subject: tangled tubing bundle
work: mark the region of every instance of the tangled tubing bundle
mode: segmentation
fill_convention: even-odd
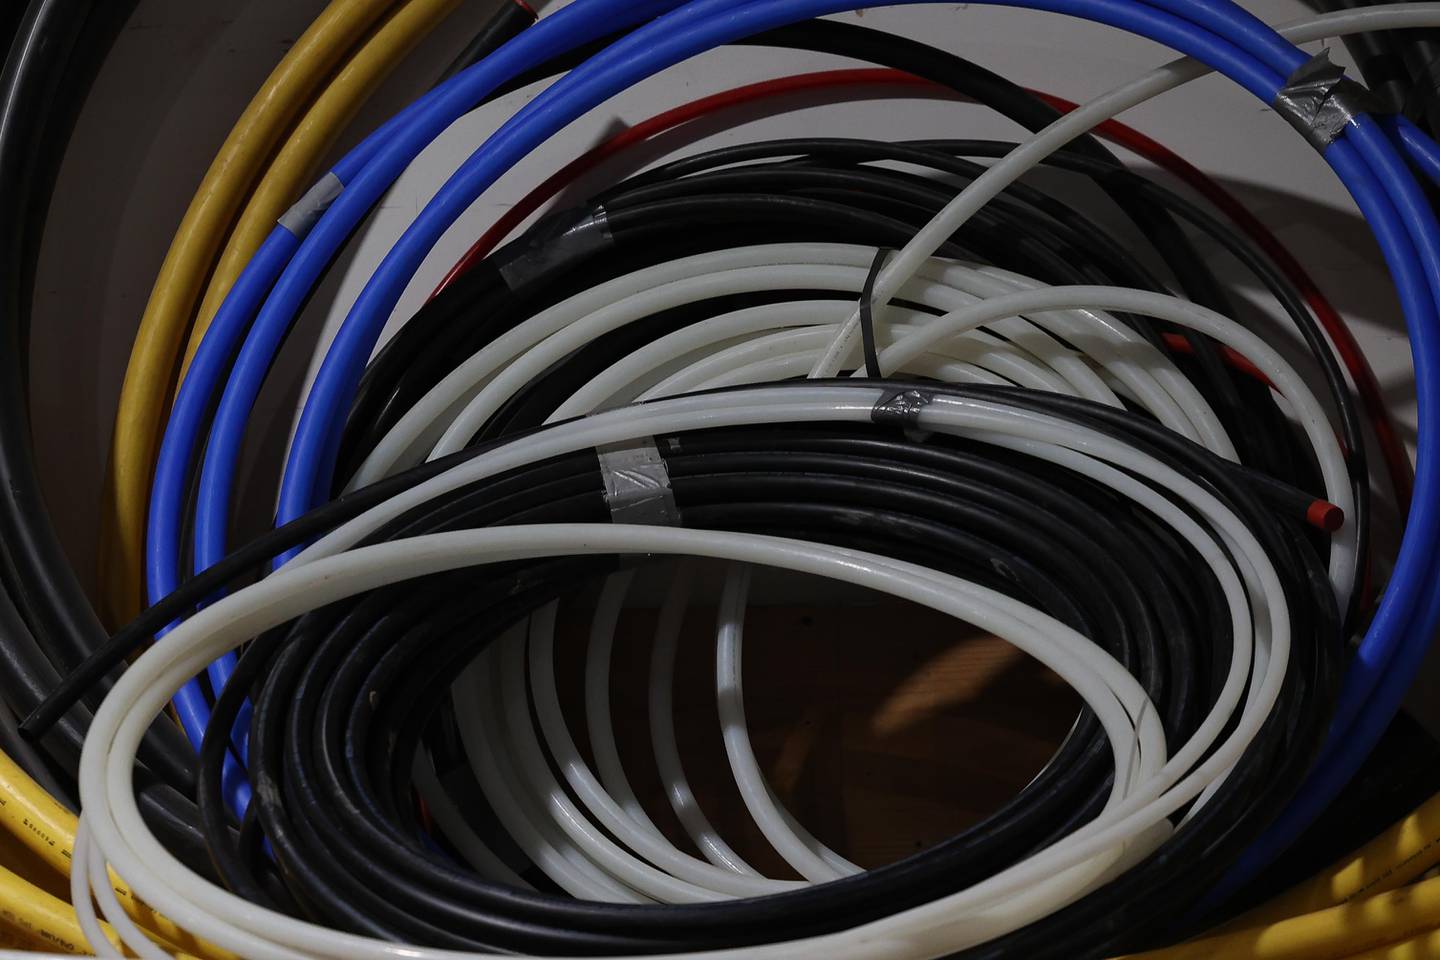
[[[1,916],[22,946],[119,956],[439,958],[460,955],[825,957],[1421,957],[1439,951],[1438,796],[1300,886],[1273,864],[1321,815],[1368,803],[1351,782],[1390,726],[1440,618],[1440,485],[1431,433],[1440,422],[1440,232],[1423,179],[1440,180],[1426,70],[1366,87],[1295,43],[1352,35],[1362,71],[1427,50],[1440,4],[1356,5],[1274,30],[1227,0],[1040,0],[1011,4],[1095,21],[1163,43],[1183,57],[1082,106],[1024,88],[944,50],[838,19],[830,0],[577,0],[545,15],[507,1],[434,86],[316,177],[318,163],[385,74],[457,5],[451,0],[334,0],[288,53],[226,140],[181,225],[143,318],[120,401],[107,493],[105,630],[59,550],[35,475],[26,389],[31,274],[47,197],[74,111],[127,9],[90,0],[35,0],[14,25],[0,124],[7,352],[0,417],[1,520],[0,815],[25,870],[0,871]],[[1084,710],[1048,765],[1006,803],[955,837],[869,870],[813,834],[770,781],[747,724],[743,661],[753,586],[798,574],[927,608],[1014,645],[1070,686]],[[1349,190],[1388,265],[1410,334],[1420,424],[1414,471],[1364,355],[1315,280],[1255,216],[1204,173],[1115,117],[1214,70],[1290,121]],[[316,361],[284,467],[273,529],[234,544],[238,471],[259,396],[303,306],[388,188],[457,119],[523,87],[546,84],[458,167],[385,255]],[[665,68],[729,43],[839,55],[864,66],[753,84],[660,114],[577,157],[492,224],[416,313],[380,342],[406,288],[462,211],[571,122]],[[645,140],[800,90],[974,100],[1030,131],[1021,143],[946,137],[893,143],[841,134],[696,149],[583,194],[584,176]],[[714,819],[676,727],[677,663],[707,660],[730,781],[783,871],[757,869]],[[654,597],[643,742],[670,809],[644,803],[611,699],[623,610]],[[1371,536],[1374,487],[1406,516],[1395,556]],[[1239,321],[1237,283],[1263,291],[1290,332]],[[556,644],[562,610],[589,622],[580,663]],[[1123,165],[1117,145],[1176,175],[1184,192]],[[698,648],[682,625],[713,606],[713,642]],[[1196,248],[1211,245],[1243,281],[1222,281]],[[565,671],[582,678],[578,707],[564,702]]]

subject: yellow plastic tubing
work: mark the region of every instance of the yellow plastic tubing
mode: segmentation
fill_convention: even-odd
[[[1280,921],[1268,925],[1221,934],[1137,956],[1136,960],[1200,960],[1204,958],[1249,958],[1253,960],[1340,960],[1405,941],[1440,926],[1440,879],[1433,879]]]
[[[1432,797],[1410,814],[1350,856],[1228,925],[1230,929],[1254,926],[1310,912],[1403,886],[1440,863],[1440,795]]]
[[[1440,863],[1440,797],[1438,793],[1364,846],[1276,898],[1225,925],[1219,932],[1187,944],[1141,955],[1149,960],[1188,960],[1201,957],[1329,957],[1372,956],[1401,960],[1411,956],[1440,957],[1440,936],[1430,931],[1440,925],[1440,885],[1433,881],[1401,889]],[[1327,939],[1326,930],[1337,930],[1336,939]],[[1386,919],[1386,911],[1393,911],[1395,920]],[[1397,891],[1389,900],[1379,896]],[[1412,952],[1433,947],[1432,952]]]
[[[62,877],[69,877],[77,822],[74,816],[61,806],[4,753],[0,751],[0,826]],[[0,870],[0,916],[11,926],[31,934],[42,933],[49,949],[69,949],[65,944],[85,944],[71,905],[8,870]],[[169,948],[217,960],[227,960],[230,954],[201,942],[159,914],[132,893],[113,871],[110,880],[120,903],[136,922]]]
[[[1440,955],[1440,930],[1431,930],[1412,938],[1362,953],[1353,955],[1345,960],[1433,960]]]
[[[275,68],[241,116],[217,154],[183,218],[153,288],[133,346],[120,399],[102,508],[101,579],[104,612],[112,626],[132,619],[140,609],[142,556],[149,489],[161,424],[184,339],[192,321],[196,304],[236,215],[281,138],[342,58],[393,5],[395,0],[333,0]]]

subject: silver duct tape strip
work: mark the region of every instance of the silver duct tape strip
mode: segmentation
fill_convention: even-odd
[[[278,223],[298,238],[304,238],[318,220],[344,189],[344,185],[332,171],[325,175],[279,218]]]
[[[614,523],[678,526],[681,522],[666,464],[652,440],[597,447],[600,468],[605,488],[605,497]]]
[[[1358,114],[1378,112],[1383,109],[1369,91],[1359,83],[1345,76],[1344,68],[1331,63],[1328,50],[1322,50],[1294,72],[1278,93],[1271,106],[1317,149],[1322,152],[1342,134],[1345,128]]]
[[[934,400],[934,395],[919,389],[897,389],[884,392],[872,409],[871,420],[877,424],[898,427],[904,431],[907,438],[917,442],[922,441],[930,434],[918,425],[922,411]]]

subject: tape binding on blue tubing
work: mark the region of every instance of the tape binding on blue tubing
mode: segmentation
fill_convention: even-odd
[[[1333,63],[1326,47],[1292,73],[1276,96],[1272,106],[1316,149],[1322,152],[1343,134],[1346,128],[1361,114],[1381,112],[1378,103],[1362,85],[1347,77],[1343,68]]]
[[[1237,43],[1233,45],[1199,31],[1196,24],[1179,17],[1169,17],[1140,4],[1096,1],[1091,2],[1024,3],[1019,5],[1084,16],[1150,36],[1204,61],[1231,76],[1252,92],[1268,100],[1279,86],[1279,77],[1305,56],[1263,25],[1228,3],[1186,3],[1183,12],[1186,17],[1199,15],[1214,27],[1239,29]],[[336,441],[326,431],[333,432],[335,410],[343,410],[343,388],[353,375],[342,376],[346,371],[327,373],[324,367],[321,373],[338,382],[325,388],[335,392],[326,410],[326,394],[317,389],[310,395],[302,421],[306,431],[303,448],[297,434],[297,448],[293,449],[285,477],[287,496],[283,505],[282,520],[297,515],[313,502],[317,491],[322,488],[322,479],[328,471],[324,469],[327,448]],[[1385,597],[1393,612],[1391,619],[1378,621],[1386,626],[1380,631],[1372,629],[1362,649],[1369,648],[1377,671],[1382,670],[1405,637],[1391,638],[1378,636],[1392,630],[1402,634],[1408,631],[1409,642],[1404,649],[1411,653],[1415,648],[1414,638],[1423,632],[1428,643],[1428,628],[1436,614],[1433,601],[1418,611],[1394,599],[1397,594],[1392,592]],[[699,19],[694,10],[703,6],[706,12],[719,9],[731,14],[728,24],[732,26],[748,14],[770,15],[769,23],[761,23],[762,16],[753,16],[745,22],[745,31],[752,32],[774,25],[847,9],[854,4],[828,3],[800,3],[791,1],[785,4],[786,9],[783,15],[773,11],[774,4],[766,3],[739,4],[735,3],[710,3],[696,4],[678,11],[676,16],[687,13],[686,22]],[[1417,380],[1423,379],[1418,371],[1423,366],[1429,366],[1419,345],[1420,339],[1413,328],[1434,323],[1433,294],[1422,303],[1402,289],[1402,297],[1407,301],[1407,319],[1412,327],[1412,336],[1417,344]],[[1409,204],[1405,204],[1400,234],[1390,231],[1378,231],[1384,236],[1389,236],[1392,244],[1407,245],[1402,235],[1408,232],[1416,232],[1433,237],[1435,228],[1433,218],[1425,211],[1416,212]],[[380,277],[387,271],[395,277],[404,276],[397,253],[408,238],[413,242],[414,233],[428,215],[432,215],[437,206],[432,202],[380,268],[366,289],[368,294],[380,279],[391,280],[391,276]],[[1414,544],[1417,538],[1407,535],[1407,543],[1402,549],[1402,560],[1418,571],[1413,579],[1422,580],[1429,574],[1424,561],[1426,552],[1424,545],[1417,548]],[[1354,192],[1365,188],[1353,182],[1363,170],[1363,164],[1357,163],[1343,168],[1337,157],[1331,157],[1332,164]],[[509,146],[498,133],[471,160],[488,159],[493,166],[498,164],[493,155],[501,152]],[[354,329],[353,319],[366,311],[387,312],[377,309],[384,298],[372,293],[373,302],[362,295],[346,324],[346,328]],[[1429,445],[1422,444],[1421,467],[1416,487],[1428,494],[1435,481],[1420,482],[1434,473],[1425,452]],[[1393,714],[1394,706],[1381,702],[1376,705],[1366,704],[1367,709],[1360,715],[1362,720]],[[1379,196],[1383,202],[1368,205],[1380,216],[1402,217],[1382,192]],[[1247,57],[1244,48],[1263,50],[1257,55],[1274,59],[1279,66],[1268,68]],[[513,134],[512,125],[534,116],[542,107],[538,101],[501,130]],[[661,24],[667,29],[674,26],[673,17],[667,17],[645,29],[646,43]],[[588,67],[593,74],[603,68],[604,58],[604,53],[575,73],[580,73]],[[1432,256],[1421,287],[1428,287],[1436,273]],[[1434,514],[1433,508],[1425,510],[1423,505],[1432,501],[1434,496],[1416,497],[1423,513]],[[1397,288],[1404,288],[1416,278],[1396,276]],[[583,0],[564,12],[596,6]],[[335,347],[326,358],[326,367],[330,367],[337,355]],[[1344,154],[1347,148],[1342,140],[1331,153]],[[1367,745],[1352,748],[1351,753],[1363,753],[1369,749]],[[1422,409],[1434,410],[1433,397],[1430,402],[1422,402]],[[1398,683],[1388,675],[1385,691]],[[668,64],[651,62],[650,70],[657,70]],[[692,44],[695,52],[707,48],[704,43]],[[868,4],[872,6],[894,5],[903,0],[893,0],[889,3]],[[544,107],[559,109],[552,103],[553,97],[544,102]],[[696,29],[714,26],[702,20]],[[709,42],[710,47],[725,40],[715,39]],[[1381,184],[1381,190],[1391,189],[1392,184]],[[1175,10],[1176,3],[1160,5]],[[412,127],[406,126],[406,136],[413,133]],[[483,159],[480,154],[488,151],[492,155]],[[1388,256],[1393,263],[1404,259]],[[733,30],[734,35],[744,35],[740,30]],[[1369,680],[1368,685],[1373,689],[1375,680]],[[1397,567],[1397,580],[1403,579]],[[1414,153],[1413,144],[1405,148]],[[1384,141],[1386,150],[1390,147],[1389,141]],[[562,120],[554,129],[569,121]],[[1422,387],[1422,398],[1428,392]],[[322,228],[328,218],[321,219]],[[1413,555],[1418,552],[1422,556],[1418,559]],[[306,419],[313,420],[307,426]],[[598,60],[601,67],[594,66]],[[367,350],[360,352],[368,356]]]

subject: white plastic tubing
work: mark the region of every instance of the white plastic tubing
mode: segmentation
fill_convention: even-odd
[[[641,399],[656,400],[564,423],[459,466],[345,524],[272,576],[209,607],[163,638],[126,672],[95,715],[79,771],[84,812],[78,886],[110,865],[146,900],[198,936],[249,957],[450,957],[451,952],[372,941],[270,913],[194,876],[149,833],[135,806],[131,779],[138,740],[176,688],[221,653],[316,606],[396,581],[466,565],[563,555],[650,553],[735,563],[721,599],[715,662],[727,753],[748,808],[766,836],[806,882],[821,882],[858,869],[803,830],[768,789],[748,745],[739,680],[746,589],[751,566],[799,571],[890,593],[983,627],[1041,660],[1074,687],[1101,721],[1120,772],[1102,815],[1053,846],[964,891],[841,934],[712,955],[758,957],[929,957],[991,939],[1071,902],[1165,841],[1169,814],[1214,790],[1259,730],[1277,695],[1289,654],[1289,617],[1273,568],[1242,523],[1191,481],[1112,438],[1002,404],[939,397],[920,414],[924,429],[966,436],[1050,461],[1113,488],[1174,529],[1214,569],[1233,619],[1234,657],[1216,707],[1185,744],[1166,744],[1154,709],[1134,680],[1100,648],[1034,609],[973,584],[885,557],[770,537],[618,525],[499,528],[433,535],[356,549],[359,539],[409,508],[470,482],[550,456],[672,431],[776,422],[867,422],[880,391],[860,386],[757,388],[715,399],[681,392],[802,375],[833,376],[855,352],[858,310],[832,300],[774,305],[715,316],[639,349],[578,390],[556,414],[556,420]],[[1349,511],[1350,495],[1338,446],[1320,405],[1274,351],[1232,321],[1174,297],[1110,287],[1046,288],[1010,272],[932,259],[941,242],[1009,184],[1092,126],[1206,72],[1182,59],[1104,96],[1042,130],[975,181],[886,265],[876,284],[877,304],[899,295],[940,315],[890,308],[878,313],[882,368],[961,382],[1013,383],[1117,405],[1122,397],[1223,457],[1234,452],[1212,412],[1173,364],[1109,315],[1111,311],[1148,315],[1207,333],[1252,360],[1284,396],[1315,450],[1330,501]],[[672,803],[701,858],[669,845],[640,806],[621,767],[608,720],[608,659],[629,576],[607,582],[595,613],[586,665],[586,710],[596,770],[588,768],[560,715],[554,685],[552,605],[500,640],[459,680],[458,713],[467,754],[495,812],[537,866],[575,896],[633,902],[691,902],[775,892],[798,883],[761,877],[715,831],[689,792],[668,714],[676,641],[691,587],[690,563],[679,562],[659,619],[651,664],[651,743]],[[663,309],[725,294],[775,289],[860,292],[873,250],[842,245],[794,244],[732,250],[651,268],[597,287],[532,318],[471,357],[405,416],[352,480],[352,487],[459,448],[509,396],[556,360],[603,333]],[[1334,13],[1282,29],[1295,42],[1360,31],[1440,25],[1440,3],[1419,3]],[[463,810],[433,805],[478,871],[506,883],[520,881],[464,827]],[[1341,531],[1330,568],[1341,604],[1356,561],[1352,534]],[[126,944],[149,957],[156,950],[122,922],[102,895],[99,905]],[[421,762],[416,780],[429,795],[448,800]],[[76,896],[83,923],[94,923],[88,897]]]
[[[1170,526],[1210,564],[1224,590],[1236,639],[1228,677],[1213,711],[1191,739],[1170,753],[1153,708],[1133,678],[1091,642],[1033,609],[973,584],[888,558],[776,538],[650,527],[567,525],[493,529],[429,536],[352,550],[360,538],[416,504],[502,471],[562,453],[679,430],[766,423],[867,422],[882,393],[877,387],[820,386],[747,389],[721,407],[705,396],[686,396],[571,421],[458,466],[340,527],[271,577],[208,608],[162,639],[128,670],[97,713],[81,764],[82,792],[103,801],[86,805],[86,820],[96,849],[140,894],[194,933],[248,956],[378,956],[395,949],[271,914],[191,875],[146,831],[131,794],[135,747],[173,689],[215,655],[309,609],[384,584],[468,564],[562,555],[644,553],[711,558],[799,571],[876,589],[949,613],[1006,639],[1050,666],[1085,698],[1108,734],[1119,775],[1102,816],[1044,852],[958,895],[866,927],[861,935],[776,946],[779,956],[887,954],[897,933],[917,955],[1000,934],[1078,897],[1163,840],[1169,829],[1165,818],[1225,775],[1264,722],[1283,678],[1289,650],[1289,619],[1275,571],[1243,523],[1191,480],[1123,444],[1067,422],[994,403],[938,398],[921,414],[920,427],[979,439],[1048,460],[1112,487]],[[630,886],[673,896],[680,882],[615,851],[602,864]],[[734,603],[723,605],[722,621],[733,621]]]
[[[1172,429],[1230,458],[1234,450],[1205,401],[1163,354],[1099,308],[1149,314],[1205,332],[1248,356],[1268,375],[1302,421],[1325,471],[1329,494],[1348,510],[1351,495],[1340,450],[1320,404],[1274,351],[1235,323],[1186,301],[1129,290],[1097,287],[1050,289],[1002,270],[931,261],[903,291],[903,299],[944,312],[943,316],[895,310],[880,332],[892,338],[880,358],[883,372],[908,371],[960,382],[1010,382],[1120,405],[1113,384]],[[566,731],[554,687],[548,624],[531,630],[530,678],[544,742],[529,730],[523,652],[514,652],[503,666],[487,655],[455,690],[457,703],[485,701],[485,676],[499,671],[510,700],[504,724],[463,707],[466,741],[491,804],[510,810],[514,800],[497,764],[525,783],[541,824],[511,814],[505,823],[553,880],[576,894],[628,901],[634,894],[671,903],[781,891],[793,883],[755,878],[702,817],[676,755],[657,756],[668,797],[692,799],[675,807],[707,863],[674,849],[640,808],[616,759],[607,707],[595,708],[607,687],[610,638],[628,580],[616,579],[605,590],[587,664],[587,724],[602,776],[590,771]],[[430,456],[458,450],[509,397],[559,360],[598,336],[660,310],[712,296],[786,287],[859,292],[874,251],[843,245],[793,244],[730,250],[644,270],[579,295],[524,323],[470,360],[405,417],[355,482],[358,486],[378,479],[386,451],[409,450],[386,467],[408,466],[415,452],[449,420]],[[746,309],[700,321],[648,345],[604,371],[559,407],[552,421],[637,399],[806,374],[834,338],[851,306],[829,299]],[[773,797],[749,748],[738,687],[743,606],[717,630],[717,683],[727,757],[747,808],[779,855],[806,881],[823,882],[858,870],[810,835]],[[594,866],[622,884],[596,894],[576,873]],[[674,741],[668,709],[650,716],[661,744]],[[608,832],[645,862],[619,862]],[[564,786],[549,775],[544,747],[564,774]],[[500,648],[527,643],[522,629]],[[673,659],[672,651],[658,646],[654,655]],[[668,688],[668,669],[654,679]]]
[[[794,884],[757,878],[715,833],[696,806],[678,756],[662,749],[675,739],[667,706],[651,713],[664,786],[706,861],[701,862],[671,846],[641,809],[618,763],[606,703],[610,638],[630,578],[617,576],[604,587],[587,662],[587,723],[601,776],[588,768],[565,728],[553,682],[552,611],[530,630],[529,678],[543,738],[529,729],[523,629],[481,660],[455,690],[467,747],[491,805],[507,811],[506,825],[551,879],[578,895],[679,902],[776,892]],[[880,356],[883,369],[914,371],[917,359],[937,360],[920,371],[962,381],[986,380],[952,358],[963,355],[975,369],[1010,372],[1014,381],[1119,405],[1107,378],[1175,429],[1225,457],[1234,453],[1204,401],[1160,352],[1100,311],[1070,307],[1081,302],[1159,316],[1207,332],[1253,358],[1296,410],[1334,481],[1333,494],[1349,501],[1339,449],[1318,402],[1276,353],[1234,323],[1182,300],[1112,288],[1047,289],[997,270],[934,262],[905,290],[905,299],[952,311],[941,317],[906,313],[907,323],[887,329],[896,339]],[[790,285],[858,291],[874,251],[837,245],[786,245],[732,251],[646,270],[570,300],[518,327],[450,384],[481,379],[435,450],[438,455],[463,442],[518,388],[596,335],[691,298]],[[833,337],[848,304],[816,301],[742,310],[693,324],[626,357],[583,387],[553,416],[552,421],[633,399],[805,373]],[[781,857],[804,879],[821,883],[858,870],[806,832],[770,793],[748,744],[738,672],[744,604],[729,603],[717,631],[717,683],[727,756],[747,809]],[[503,716],[483,717],[477,704],[490,700],[496,682],[508,703]],[[579,874],[597,867],[621,884],[598,893]],[[525,791],[540,822],[516,814],[516,789]],[[655,647],[655,658],[673,664],[673,635]],[[643,860],[620,860],[607,832]],[[656,689],[669,689],[670,666],[655,670]],[[552,778],[543,751],[548,748],[565,782]],[[1051,331],[1087,353],[1083,358],[1051,336]],[[745,592],[733,581],[726,586],[727,601]],[[977,332],[988,321],[1004,341]],[[956,288],[963,283],[989,300]],[[450,398],[431,394],[436,408]]]
[[[794,884],[757,878],[713,830],[696,804],[677,753],[657,754],[664,787],[705,862],[671,846],[640,807],[618,763],[607,706],[597,704],[608,689],[610,636],[629,579],[616,578],[605,587],[587,661],[587,723],[601,777],[588,768],[565,728],[553,682],[551,612],[529,631],[531,686],[544,738],[529,730],[523,629],[481,660],[455,690],[466,744],[486,795],[529,856],[559,885],[578,896],[682,902],[776,892]],[[1350,492],[1341,455],[1323,411],[1295,373],[1258,338],[1223,317],[1175,298],[1112,288],[1086,287],[1053,290],[999,269],[930,261],[902,292],[905,300],[945,312],[942,317],[896,309],[881,332],[892,338],[880,361],[884,371],[902,370],[959,382],[1010,382],[1120,405],[1111,383],[1172,429],[1230,458],[1234,451],[1204,399],[1158,350],[1097,307],[1148,314],[1201,330],[1254,359],[1299,413],[1324,467],[1330,493],[1348,510]],[[514,392],[593,338],[661,310],[715,296],[788,287],[859,293],[874,251],[843,245],[793,244],[740,249],[673,262],[618,279],[544,311],[479,352],[411,411],[354,481],[361,486],[410,461],[443,426],[431,457],[458,450]],[[626,357],[577,391],[551,418],[558,420],[636,399],[806,374],[833,340],[851,306],[828,299],[746,309],[697,322]],[[824,882],[859,870],[808,833],[773,796],[749,747],[739,682],[743,602],[718,626],[716,679],[727,757],[746,807],[773,848],[805,881]],[[483,717],[473,704],[488,700],[495,673],[508,703],[503,717]],[[649,718],[661,746],[674,742],[668,708]],[[516,790],[528,796],[535,817],[521,816]],[[619,884],[596,890],[594,884],[597,870]],[[547,748],[565,782],[552,778],[544,752]],[[673,662],[673,651],[657,644],[654,656]],[[655,683],[669,689],[669,669],[656,672]],[[606,833],[639,857],[625,859]],[[726,585],[727,599],[744,592],[733,580]]]

